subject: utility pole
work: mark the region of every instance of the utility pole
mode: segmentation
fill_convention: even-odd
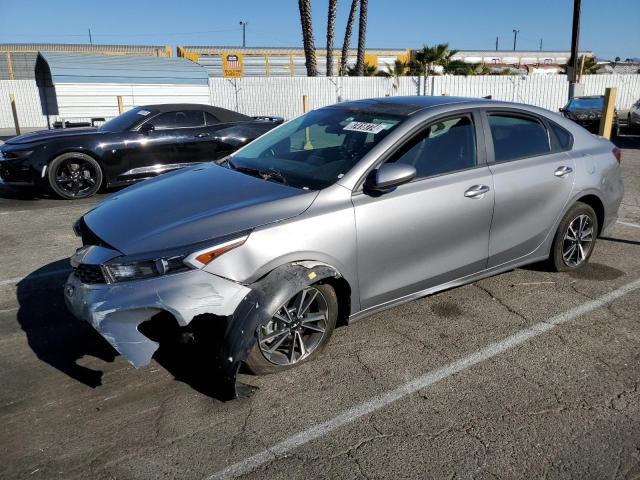
[[[515,52],[516,48],[517,40],[517,36],[519,32],[519,30],[513,29],[514,37],[513,49]]]
[[[91,46],[92,44],[92,37],[90,28],[88,28],[89,39]]]
[[[246,21],[242,21],[242,19],[239,23],[242,27],[243,34],[242,35],[242,46],[245,47],[246,47],[246,27],[248,23]]]
[[[570,70],[569,75],[569,99],[573,98],[575,94],[575,89],[578,71],[579,40],[580,15],[581,13],[581,0],[574,0],[573,15],[571,50],[571,63],[569,66]]]
[[[539,50],[542,51],[543,40],[541,37],[540,41]]]
[[[497,35],[495,43],[495,50],[498,51],[499,49],[499,38]]]

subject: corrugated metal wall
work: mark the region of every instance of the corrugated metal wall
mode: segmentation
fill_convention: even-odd
[[[56,86],[59,116],[51,117],[52,122],[60,118],[79,120],[87,120],[93,117],[101,117],[110,118],[118,115],[117,96],[121,96],[125,110],[137,105],[171,103],[195,103],[210,104],[209,89],[208,85],[134,84],[60,84]],[[11,128],[13,124],[9,101],[9,94],[15,94],[20,124],[24,127],[47,127],[47,121],[41,107],[38,89],[34,80],[1,80],[0,85],[0,128]]]
[[[100,85],[99,94],[83,92],[86,85],[67,84],[60,91],[58,101],[67,118],[111,117],[117,114],[117,95],[122,95],[125,107],[155,103],[187,102],[212,104],[251,115],[278,115],[290,119],[302,113],[302,95],[308,95],[310,108],[316,108],[346,100],[394,95],[414,95],[421,91],[422,80],[415,77],[402,77],[395,80],[381,77],[315,77],[282,78],[247,77],[239,79],[209,78],[209,86],[196,87],[181,85]],[[436,95],[454,95],[479,97],[490,95],[497,99],[533,104],[555,111],[566,102],[568,87],[566,77],[557,75],[523,77],[515,76],[433,76],[428,79],[427,91]],[[34,80],[0,80],[0,128],[11,128],[12,120],[8,97],[12,92],[16,97],[21,125],[25,127],[46,127],[46,118],[42,115],[37,87]],[[619,110],[628,109],[640,96],[640,75],[592,75],[583,77],[584,95],[603,94],[606,87],[618,87],[616,104]]]

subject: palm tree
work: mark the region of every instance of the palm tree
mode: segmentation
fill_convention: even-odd
[[[360,0],[360,10],[359,25],[358,40],[356,69],[357,75],[361,76],[364,74],[365,56],[366,30],[368,0]]]
[[[408,68],[408,63],[396,59],[393,65],[386,64],[386,71],[380,72],[381,76],[390,77],[397,77],[406,75]]]
[[[333,76],[333,52],[334,34],[334,30],[337,6],[339,0],[329,0],[328,12],[327,35],[326,62],[326,76]]]
[[[339,75],[342,76],[348,73],[347,64],[348,56],[348,52],[351,40],[353,25],[355,18],[356,11],[359,4],[359,0],[352,0],[351,6],[345,31],[345,35],[342,50],[340,67],[339,71]]]
[[[454,60],[449,62],[445,69],[446,73],[456,75],[463,75],[467,76],[474,75],[486,75],[491,73],[491,69],[487,67],[485,63],[475,63],[469,64],[459,60]]]
[[[299,6],[305,58],[305,63],[307,71],[307,76],[313,77],[317,75],[317,70],[316,55],[313,37],[310,0],[298,0]]]
[[[382,72],[378,72],[377,67],[374,65],[369,64],[365,62],[363,68],[362,72],[359,74],[357,71],[355,66],[347,68],[347,74],[350,76],[363,76],[367,77],[376,76]]]
[[[425,76],[424,81],[424,95],[426,95],[427,83],[428,75],[435,65],[439,65],[445,67],[451,61],[451,57],[455,55],[458,51],[456,50],[449,50],[448,43],[444,44],[440,44],[430,47],[424,44],[422,49],[416,53],[416,60],[422,64]]]
[[[399,77],[407,75],[408,69],[408,63],[396,59],[393,65],[387,64],[386,67],[386,71],[380,71],[377,75],[389,78],[393,78],[393,82],[392,86],[395,91],[399,88]]]

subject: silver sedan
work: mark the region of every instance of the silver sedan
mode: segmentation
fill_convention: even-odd
[[[544,262],[556,272],[581,268],[592,254],[597,236],[615,221],[623,192],[620,170],[620,151],[610,142],[547,110],[520,104],[456,97],[396,97],[349,102],[318,109],[284,124],[221,161],[185,169],[120,191],[80,219],[74,227],[84,244],[72,258],[73,271],[65,287],[66,304],[75,315],[87,321],[136,367],[148,364],[155,351],[173,335],[193,339],[211,355],[210,369],[225,396],[235,396],[235,377],[242,362],[257,374],[278,372],[317,357],[339,322],[346,323],[392,306],[534,262]]]

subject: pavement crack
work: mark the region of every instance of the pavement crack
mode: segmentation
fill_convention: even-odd
[[[517,316],[526,322],[531,322],[528,318],[518,311],[509,305],[503,300],[496,296],[487,288],[483,286],[478,283],[471,284],[484,292],[494,301],[496,301],[509,312]]]

